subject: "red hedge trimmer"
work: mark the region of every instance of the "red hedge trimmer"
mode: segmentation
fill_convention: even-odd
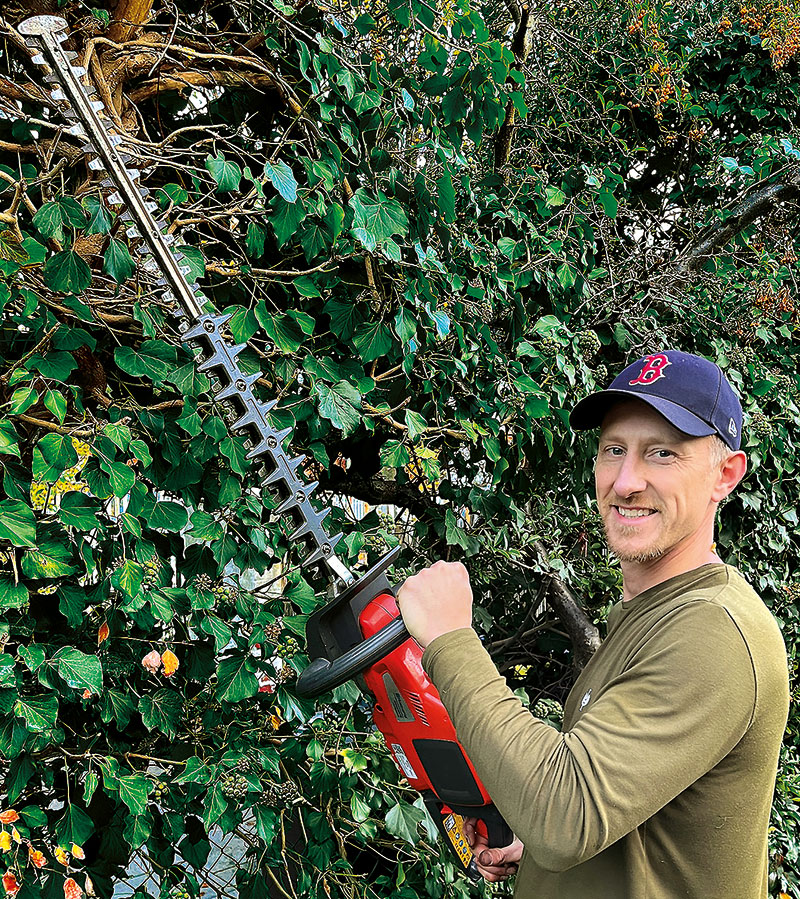
[[[375,698],[374,719],[405,778],[420,794],[460,867],[474,877],[479,877],[463,832],[463,816],[476,816],[486,829],[490,846],[504,846],[513,840],[510,830],[492,803],[461,746],[437,692],[421,668],[422,650],[406,631],[385,573],[396,560],[400,549],[389,551],[369,570],[357,578],[334,553],[342,534],[330,538],[322,525],[330,510],[317,511],[309,498],[316,485],[304,483],[297,475],[304,456],[289,457],[282,446],[292,429],[274,430],[268,416],[277,401],[261,401],[253,389],[261,373],[244,374],[236,361],[246,344],[233,346],[222,329],[231,316],[214,311],[197,284],[190,283],[183,255],[172,248],[166,222],[154,215],[158,205],[147,199],[149,189],[139,184],[140,172],[131,166],[136,154],[126,151],[126,135],[117,131],[92,87],[83,82],[84,68],[73,64],[77,54],[62,47],[68,36],[66,20],[52,16],[35,16],[18,27],[36,53],[33,62],[46,68],[45,80],[54,85],[50,95],[55,106],[68,122],[69,133],[83,140],[90,168],[105,173],[102,188],[111,192],[106,199],[111,206],[121,207],[128,237],[137,241],[143,267],[155,273],[162,300],[175,315],[181,342],[196,355],[197,368],[216,379],[215,399],[224,405],[230,433],[245,436],[249,459],[261,466],[262,486],[280,499],[275,513],[292,517],[295,526],[287,539],[305,543],[304,566],[325,565],[334,578],[339,595],[309,618],[306,631],[311,664],[301,673],[295,690],[304,697],[318,696],[359,675]]]

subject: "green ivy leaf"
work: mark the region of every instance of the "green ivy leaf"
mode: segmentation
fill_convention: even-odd
[[[410,463],[410,456],[408,450],[400,441],[396,440],[390,439],[380,448],[380,461],[382,466],[393,468],[401,468]]]
[[[175,691],[167,688],[163,688],[156,691],[151,695],[145,695],[139,701],[139,708],[144,724],[150,731],[157,729],[172,739],[176,736],[183,711],[182,697]]]
[[[237,652],[230,657],[222,660],[219,664],[217,670],[217,678],[216,695],[221,702],[235,703],[248,698],[258,693],[258,681],[254,673],[255,667],[249,654],[242,652]]]
[[[411,440],[415,442],[417,438],[424,433],[428,426],[424,417],[420,414],[411,410],[407,410],[405,414],[405,422],[408,428],[408,433]]]
[[[26,586],[21,583],[15,583],[12,579],[4,577],[0,577],[0,610],[13,609],[19,609],[25,607],[29,599],[29,592]]]
[[[299,197],[295,203],[288,203],[281,197],[276,197],[271,206],[273,211],[269,218],[280,248],[295,234],[300,224],[306,216],[306,212],[303,203]]]
[[[144,569],[142,565],[135,561],[130,559],[126,559],[114,571],[111,578],[112,585],[123,593],[130,599],[134,599],[140,594],[144,576]]]
[[[70,563],[72,559],[72,551],[68,545],[52,541],[41,542],[35,549],[27,549],[22,558],[21,566],[24,574],[31,578],[54,578],[68,575],[73,573],[78,569]]]
[[[37,211],[32,220],[34,225],[43,237],[47,238],[56,237],[59,241],[63,239],[62,220],[61,208],[57,202],[45,202]]]
[[[112,220],[109,212],[102,202],[96,196],[88,196],[82,201],[89,218],[88,224],[85,231],[86,235],[101,234],[107,234],[111,228]]]
[[[387,831],[413,845],[419,841],[419,825],[425,821],[425,815],[423,811],[401,800],[386,814],[385,821]]]
[[[404,236],[408,234],[409,224],[407,216],[402,206],[396,200],[387,198],[382,192],[378,191],[376,200],[371,200],[363,189],[358,189],[349,202],[354,214],[353,227],[364,231],[377,243],[398,234]]]
[[[27,727],[30,731],[39,732],[51,730],[55,725],[58,712],[58,701],[55,695],[49,695],[40,697],[19,697],[14,704],[14,711],[15,715],[24,719]]]
[[[85,290],[91,283],[91,272],[86,262],[75,252],[71,250],[64,250],[53,255],[45,263],[43,270],[43,277],[46,285],[54,291],[65,293],[78,294]]]
[[[110,275],[118,284],[125,282],[132,276],[136,269],[135,263],[131,256],[127,246],[116,238],[111,238],[104,255],[103,271]]]
[[[362,419],[361,408],[361,393],[347,381],[340,381],[332,387],[322,381],[317,381],[314,388],[319,398],[319,411],[321,415],[331,421],[335,427],[342,431],[345,437],[357,429]]]
[[[45,393],[44,400],[44,405],[57,419],[59,424],[63,424],[66,416],[67,402],[64,396],[57,391],[49,390]]]
[[[10,541],[13,545],[21,547],[33,547],[36,543],[36,523],[32,509],[21,501],[12,499],[0,500],[0,538]]]
[[[180,532],[188,524],[188,513],[185,507],[173,501],[155,498],[148,494],[143,503],[142,513],[152,528],[173,532]]]
[[[353,341],[361,359],[365,362],[371,362],[387,354],[392,345],[392,337],[390,329],[381,322],[368,322],[359,326],[355,333]]]
[[[96,513],[98,509],[96,503],[84,494],[78,491],[70,491],[62,496],[58,514],[59,518],[65,526],[77,528],[76,530],[84,532],[92,530],[98,526],[98,521]]]
[[[140,815],[144,813],[147,807],[147,802],[150,789],[150,783],[144,775],[140,774],[120,776],[118,782],[120,797],[133,815]]]
[[[71,438],[65,435],[50,433],[40,439],[33,452],[32,469],[35,480],[53,483],[58,480],[64,471],[74,466],[78,460]]]
[[[265,177],[269,180],[287,202],[292,203],[296,202],[298,184],[291,169],[287,163],[283,161],[279,161],[275,163],[266,162],[264,170]]]
[[[215,157],[208,156],[205,161],[205,167],[211,174],[216,184],[215,192],[220,193],[237,191],[242,177],[242,170],[237,163],[226,160],[220,150]]]
[[[115,362],[123,371],[134,376],[151,378],[156,384],[162,384],[169,374],[173,374],[177,357],[176,350],[160,340],[148,340],[143,342],[138,350],[128,347],[118,347],[114,353]]]
[[[33,387],[20,387],[14,391],[11,398],[9,410],[10,414],[22,414],[39,400],[39,393]]]
[[[64,815],[55,825],[55,831],[59,844],[69,846],[74,843],[81,847],[94,832],[94,823],[85,811],[74,804],[70,804]]]
[[[72,647],[63,647],[50,659],[50,664],[54,665],[59,675],[71,688],[82,691],[87,689],[100,696],[102,689],[102,667],[99,659],[93,655],[88,655]]]
[[[102,467],[107,468],[112,488],[115,496],[119,498],[125,497],[131,490],[136,480],[136,475],[132,468],[124,463],[116,461]]]

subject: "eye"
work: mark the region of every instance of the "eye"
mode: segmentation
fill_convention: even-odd
[[[656,456],[661,459],[665,459],[670,458],[676,455],[671,451],[663,449],[655,451]]]
[[[604,452],[608,455],[618,457],[624,454],[623,448],[618,446],[608,446],[604,448]]]

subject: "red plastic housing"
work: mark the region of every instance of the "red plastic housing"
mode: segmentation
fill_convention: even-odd
[[[398,766],[412,787],[421,792],[432,790],[449,810],[455,805],[475,809],[476,816],[480,818],[480,809],[491,804],[491,800],[469,760],[458,743],[455,730],[436,689],[425,674],[421,662],[423,649],[410,637],[405,643],[365,671],[364,678],[368,687],[375,697],[374,720]],[[368,638],[399,616],[399,610],[392,594],[382,594],[371,601],[361,613],[359,620],[363,636]],[[470,781],[474,777],[474,787],[468,802],[453,802],[453,793],[448,797],[449,781],[462,763],[468,768],[472,778],[460,775],[460,781]],[[446,753],[444,765],[427,765],[434,770],[429,771],[418,753],[415,741],[423,741],[419,747],[435,746],[431,741],[443,741],[453,745],[442,748]],[[458,755],[464,759],[456,758],[456,765],[447,764],[447,760]]]

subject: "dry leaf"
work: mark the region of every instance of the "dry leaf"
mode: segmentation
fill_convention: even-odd
[[[61,864],[66,866],[68,863],[68,855],[66,851],[61,847],[57,847],[54,852],[55,857]]]
[[[98,631],[97,641],[99,645],[103,643],[109,636],[109,628],[108,623],[104,621],[100,627]]]
[[[40,851],[33,850],[33,847],[29,846],[29,859],[34,866],[41,869],[46,863],[45,855]]]
[[[12,827],[11,834],[12,839],[18,844],[22,842],[22,839],[18,831],[15,827]]]
[[[158,672],[161,666],[161,655],[157,650],[153,650],[142,659],[142,665],[149,671],[154,674]]]
[[[8,870],[3,876],[2,880],[5,891],[7,895],[14,896],[20,890],[20,885],[17,881],[15,872]]]
[[[68,878],[64,884],[64,895],[65,899],[82,899],[84,894],[82,889],[73,878]]]
[[[13,809],[9,809],[0,813],[0,823],[6,824],[10,824],[15,822],[19,820],[19,816],[17,812]]]
[[[85,859],[85,853],[83,849],[78,845],[73,843],[71,847],[71,852],[74,857],[80,860]]]
[[[179,667],[179,661],[176,655],[171,650],[167,649],[163,654],[161,658],[164,669],[164,675],[168,677],[172,676]]]

